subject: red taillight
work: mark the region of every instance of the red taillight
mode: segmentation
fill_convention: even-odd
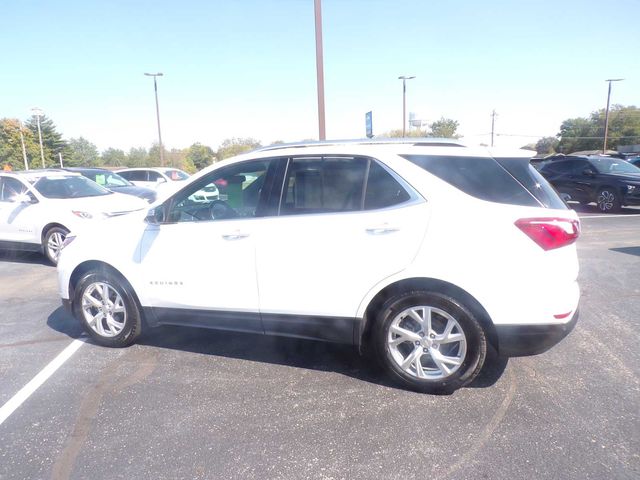
[[[519,228],[541,247],[545,250],[549,250],[559,248],[570,244],[576,241],[580,233],[580,224],[578,220],[561,218],[526,218],[515,221],[515,225]]]

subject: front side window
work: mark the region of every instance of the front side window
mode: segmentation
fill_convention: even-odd
[[[591,158],[589,161],[592,166],[600,173],[623,173],[640,174],[640,169],[634,165],[622,159],[601,157],[602,158]]]
[[[280,208],[280,215],[353,211],[362,209],[363,195],[368,164],[368,159],[355,157],[302,157],[290,159],[285,179],[283,195]]]
[[[250,218],[261,216],[259,207],[264,197],[268,193],[263,190],[273,160],[258,160],[231,165],[212,172],[179,192],[172,200],[168,217],[168,222],[187,222],[221,220],[240,218]]]
[[[36,181],[34,186],[44,197],[56,199],[76,198],[100,196],[111,194],[112,192],[102,187],[96,183],[82,176],[43,177]]]
[[[24,184],[18,180],[13,178],[3,177],[0,180],[0,201],[7,202],[16,202],[19,195],[26,193],[28,190]]]

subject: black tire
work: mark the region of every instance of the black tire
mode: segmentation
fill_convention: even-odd
[[[487,344],[484,330],[471,311],[456,299],[445,294],[423,291],[411,291],[392,297],[385,302],[377,315],[372,338],[374,354],[392,380],[405,388],[424,393],[447,394],[468,384],[476,377],[482,368],[486,356]],[[460,357],[458,369],[440,378],[420,378],[415,374],[404,371],[394,358],[388,343],[389,331],[394,320],[403,312],[410,308],[421,306],[431,307],[452,317],[458,324],[453,331],[458,332],[460,327],[466,341],[466,350],[463,357],[461,351],[456,352]],[[431,357],[431,353],[426,353],[424,361],[421,356],[419,360],[422,369],[424,362],[435,364]],[[435,312],[434,323],[448,321],[445,317]],[[416,347],[409,342],[404,346],[412,349],[430,351],[430,348]],[[446,344],[446,348],[463,348],[460,346]],[[438,345],[435,349],[440,349],[443,345]]]
[[[603,187],[598,193],[596,199],[596,203],[600,211],[604,213],[612,213],[619,212],[621,208],[620,194],[617,190],[611,187]]]
[[[66,228],[56,226],[47,230],[43,237],[42,249],[45,256],[53,265],[57,265],[58,257],[61,247],[61,243],[66,237],[69,232]],[[57,247],[52,246],[55,243]]]
[[[118,276],[108,271],[94,271],[89,272],[82,277],[76,285],[74,299],[74,315],[88,334],[97,344],[108,347],[125,347],[133,344],[142,332],[142,322],[139,308],[133,292],[128,283]],[[83,298],[86,293],[92,294],[98,289],[97,285],[107,285],[110,299],[117,298],[115,294],[120,296],[121,302],[113,302],[113,307],[121,303],[124,310],[124,316],[114,308],[111,313],[112,318],[123,324],[121,331],[113,336],[113,332],[101,334],[92,327],[86,317],[90,314],[102,315],[98,321],[103,331],[111,328],[103,311],[93,305],[85,316],[85,307],[89,308],[90,303],[86,302],[83,307]],[[108,305],[103,304],[103,308],[108,309]],[[103,298],[98,292],[97,297]]]

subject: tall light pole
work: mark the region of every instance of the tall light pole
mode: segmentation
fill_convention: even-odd
[[[22,122],[18,119],[19,130],[21,142],[23,157],[24,162],[25,170],[29,170],[26,149],[23,132],[23,127]]]
[[[608,88],[607,103],[605,115],[605,124],[604,135],[603,150],[603,154],[606,154],[607,144],[608,129],[609,117],[609,109],[610,105],[611,87],[612,82],[617,82],[625,79],[607,79],[606,82],[608,82]]]
[[[402,137],[406,137],[406,80],[408,80],[416,78],[415,76],[401,76],[397,77],[403,81],[403,110],[402,133]]]
[[[315,26],[316,54],[317,80],[318,123],[319,127],[319,140],[326,140],[325,117],[324,83],[323,60],[322,24],[321,7],[321,0],[314,0]]]
[[[42,167],[44,170],[45,166],[45,161],[43,147],[42,133],[41,132],[40,118],[43,114],[42,110],[39,107],[35,107],[31,109],[33,113],[37,120],[37,124],[39,139],[40,150],[42,163]]]
[[[159,73],[144,73],[145,76],[149,76],[153,77],[154,82],[154,86],[156,106],[157,121],[159,142],[160,156],[160,160],[161,166],[165,166],[164,165],[163,144],[162,143],[160,121],[159,112],[158,95],[156,77],[163,76],[163,73],[157,72]]]

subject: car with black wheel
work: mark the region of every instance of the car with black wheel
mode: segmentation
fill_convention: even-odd
[[[24,172],[0,172],[0,250],[41,251],[51,263],[56,264],[60,250],[69,232],[78,230],[95,225],[95,220],[143,209],[148,206],[147,202],[131,196],[112,192],[79,174],[57,170],[36,170]]]
[[[568,195],[572,201],[576,201],[584,205],[595,202],[599,210],[605,213],[617,212],[624,206],[631,206],[640,205],[640,168],[624,160],[608,156],[568,156],[561,159],[546,163],[538,171],[562,194]]]
[[[273,146],[216,163],[185,181],[180,189],[148,211],[109,219],[100,231],[85,231],[67,237],[57,269],[61,301],[98,345],[124,347],[133,344],[146,329],[162,325],[178,325],[293,337],[349,344],[378,360],[393,380],[405,388],[428,393],[451,392],[470,383],[481,371],[489,348],[505,356],[533,355],[546,351],[568,334],[577,322],[579,297],[576,241],[581,230],[578,218],[530,163],[528,154],[521,150],[491,150],[467,147],[455,140],[414,139],[399,141],[331,142]],[[194,194],[215,185],[218,195],[209,199],[194,199]]]
[[[157,192],[153,189],[141,186],[135,185],[113,171],[101,168],[75,167],[68,167],[63,170],[79,173],[87,178],[108,189],[115,192],[138,197],[143,199],[152,204],[156,200]]]

